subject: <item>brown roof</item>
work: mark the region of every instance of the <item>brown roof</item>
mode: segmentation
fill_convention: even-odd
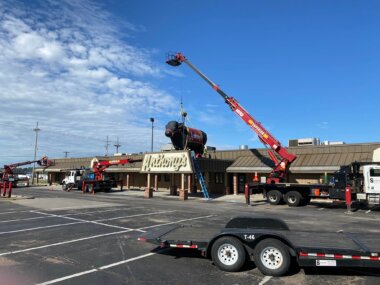
[[[52,159],[52,165],[46,168],[36,168],[36,171],[55,172],[64,172],[68,170],[75,169],[86,168],[90,168],[91,162],[94,157],[86,157],[84,158],[68,158]],[[110,167],[105,171],[112,172],[116,170],[118,172],[139,172],[141,168],[141,162],[136,162],[134,163]],[[124,156],[99,156],[95,157],[96,158],[100,161],[105,160],[133,159],[142,159],[144,155],[126,155]]]
[[[305,173],[309,173],[332,172],[339,169],[341,165],[349,164],[354,161],[372,161],[373,154],[374,150],[380,148],[380,143],[364,143],[362,144],[349,144],[339,145],[317,146],[294,147],[288,148],[289,152],[297,155],[297,159],[291,164],[290,171],[294,173],[300,172]],[[200,166],[203,172],[206,169],[213,172],[224,172],[227,167],[227,172],[242,172],[251,173],[256,171],[263,172],[270,172],[272,168],[273,163],[269,157],[266,149],[262,149],[235,150],[213,151],[209,151],[208,154],[211,159],[201,159]],[[70,169],[83,168],[89,168],[92,157],[85,158],[69,158],[53,159],[53,165],[45,169],[46,172],[63,172]],[[113,166],[107,169],[108,172],[140,172],[142,162],[136,162],[136,163],[117,166]],[[99,160],[136,159],[142,159],[144,155],[115,156],[101,156],[95,157]],[[37,171],[42,171],[44,168],[38,168]]]
[[[371,144],[351,144],[327,146],[294,147],[287,149],[292,153],[297,155],[297,159],[291,164],[290,170],[292,172],[312,172],[331,172],[339,169],[341,165],[349,164],[355,161],[372,161],[373,153],[375,149],[380,148],[380,143],[375,143]],[[270,172],[273,164],[268,155],[266,149],[248,149],[250,150],[245,150],[222,152],[213,154],[216,156],[232,158],[236,152],[236,154],[241,154],[242,156],[237,157],[232,165],[227,168],[227,172],[247,172],[251,173],[256,171],[265,172]]]

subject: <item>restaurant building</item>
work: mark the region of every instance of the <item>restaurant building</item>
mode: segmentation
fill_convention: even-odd
[[[173,194],[177,193],[177,189],[185,189],[192,193],[201,190],[196,178],[193,162],[189,151],[165,151],[142,154],[115,156],[96,156],[98,160],[132,159],[141,161],[129,164],[113,166],[106,169],[106,177],[121,180],[125,189],[144,189],[149,186],[159,191],[167,191]],[[209,194],[236,194],[244,192],[244,183],[252,181],[256,172],[260,180],[264,181],[271,171],[273,163],[268,154],[266,149],[240,149],[236,150],[212,150],[207,152],[206,157],[196,160],[204,177]],[[318,183],[339,169],[341,165],[346,165],[355,161],[366,162],[380,161],[380,143],[362,143],[359,144],[321,145],[288,147],[289,152],[294,154],[298,157],[291,165],[287,180],[294,183]],[[91,161],[95,157],[87,157],[83,158],[66,158],[52,159],[52,165],[46,168],[37,168],[37,172],[47,173],[49,183],[60,184],[68,170],[90,168]]]

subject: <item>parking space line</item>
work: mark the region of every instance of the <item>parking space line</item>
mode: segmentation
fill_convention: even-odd
[[[61,245],[73,243],[81,241],[87,240],[109,236],[114,235],[121,234],[133,231],[134,230],[124,230],[122,231],[114,232],[85,237],[72,240],[65,241],[46,245],[19,250],[12,251],[1,253],[0,252],[0,256],[3,256],[26,252],[40,249],[47,248]]]
[[[265,276],[259,283],[258,285],[264,285],[265,284],[272,279],[273,276]]]
[[[55,216],[48,216],[44,215],[40,217],[16,219],[0,221],[0,223],[5,223],[23,221],[34,220],[48,218],[52,218]],[[94,211],[77,213],[73,213],[61,215],[62,216],[82,215],[84,215],[96,213],[101,213],[114,211],[118,211],[121,209],[111,209],[107,210],[99,211]],[[128,210],[135,209],[144,208],[142,207],[137,207],[133,208],[129,208]],[[33,210],[29,210],[31,211],[26,211],[29,213],[37,213]]]
[[[94,221],[90,221],[76,218],[60,215],[50,214],[42,212],[34,211],[32,212],[36,213],[49,216],[53,216],[55,217],[67,219],[76,221],[81,222],[94,224],[104,226],[121,229],[128,230],[130,230],[130,228],[123,227],[114,225],[111,225]]]
[[[67,241],[61,242],[35,247],[19,250],[0,253],[0,256],[10,255],[13,254],[36,250],[39,249],[47,248],[56,246],[68,244],[77,242],[87,240],[108,236],[126,233],[127,232],[137,231],[142,232],[147,232],[143,230],[146,229],[158,227],[166,225],[175,224],[187,221],[202,219],[212,217],[217,215],[207,215],[209,216],[204,216],[186,219],[184,219],[172,222],[154,225],[141,228],[137,229],[126,229],[122,231],[114,232],[103,234],[85,237]],[[79,221],[77,222],[65,224],[62,224],[62,226],[65,225],[85,223],[88,221]],[[53,227],[57,227],[61,225],[52,225],[54,226],[38,227],[40,228]],[[36,228],[32,228],[30,229],[19,230],[15,232],[21,231],[25,231],[34,229]]]
[[[8,220],[0,221],[0,223],[5,223],[14,222],[25,221],[32,220],[41,219],[52,218],[54,217],[41,216],[39,217],[28,218],[18,219]]]
[[[66,276],[52,280],[37,284],[38,285],[47,285],[56,283],[70,279],[81,276],[96,272],[113,267],[130,262],[148,257],[157,254],[155,253],[149,253],[147,254],[141,255],[136,257],[114,263],[89,270]]]
[[[12,211],[4,212],[0,212],[0,215],[7,214],[22,213],[29,212],[31,211],[22,210],[24,211]]]
[[[58,224],[46,226],[36,227],[17,230],[10,231],[0,232],[0,235],[8,234],[12,233],[16,233],[35,230],[51,228],[71,225],[83,223],[89,223],[108,227],[125,230],[132,230],[142,232],[146,232],[142,229],[133,229],[125,227],[103,223],[100,222],[96,220],[92,221],[81,219],[70,217],[64,215],[60,215],[52,214],[36,211],[27,211],[34,213],[43,215],[49,217],[63,218],[66,219],[75,221],[77,221],[72,223]],[[123,218],[129,217],[133,217],[150,215],[162,213],[167,212],[173,212],[171,211],[163,211],[159,212],[155,212],[151,213],[139,214],[127,216],[123,216]],[[122,217],[118,217],[116,218],[120,218]],[[108,219],[103,219],[106,220]]]
[[[144,227],[135,230],[143,230],[158,227],[166,225],[181,223],[182,222],[196,220],[208,218],[216,216],[217,215],[207,215],[209,216],[204,216],[192,218],[179,220],[180,221],[171,222],[155,225]]]
[[[78,224],[85,223],[84,221],[76,221],[78,222],[66,223],[62,224],[58,224],[46,226],[36,227],[24,229],[9,231],[4,232],[0,232],[0,236],[1,235],[12,233],[16,233],[29,231],[41,229],[51,228],[65,226]]]
[[[162,211],[150,213],[139,214],[124,216],[109,218],[102,219],[96,220],[95,220],[96,222],[103,221],[108,221],[120,219],[127,218],[136,217],[152,215],[158,214],[169,213],[176,212],[173,210],[171,211]]]

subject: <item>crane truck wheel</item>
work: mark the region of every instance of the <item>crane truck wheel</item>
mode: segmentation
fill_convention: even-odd
[[[281,192],[277,190],[270,190],[267,194],[267,202],[271,204],[272,205],[278,205],[282,202],[283,196]]]
[[[286,203],[289,207],[295,207],[303,205],[303,201],[304,199],[300,193],[296,191],[289,191],[289,192],[285,194],[284,198]]]
[[[291,259],[289,251],[286,245],[280,241],[276,239],[272,239],[268,238],[263,240],[256,245],[254,252],[254,260],[255,264],[260,271],[265,275],[274,276],[282,276],[287,273],[291,264]]]
[[[222,237],[216,240],[211,249],[211,256],[213,261],[217,266],[220,269],[224,271],[233,272],[239,271],[245,263],[246,257],[246,252],[241,242],[237,238],[226,236],[228,237]]]

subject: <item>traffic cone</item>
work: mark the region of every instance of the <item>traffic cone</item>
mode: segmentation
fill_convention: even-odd
[[[259,182],[259,180],[257,172],[256,171],[253,179],[254,182]]]

